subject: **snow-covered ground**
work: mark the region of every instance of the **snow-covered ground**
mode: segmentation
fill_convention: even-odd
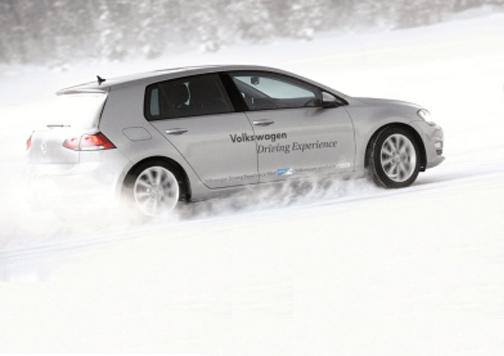
[[[142,353],[234,355],[504,355],[504,77],[504,14],[486,12],[425,28],[380,32],[328,33],[309,43],[283,40],[266,45],[229,47],[214,55],[190,51],[148,62],[74,64],[64,68],[0,67],[0,200],[0,281],[48,281],[40,284],[3,283],[0,295],[0,353]],[[25,140],[41,120],[44,106],[57,89],[102,77],[176,66],[211,63],[249,63],[276,66],[308,76],[354,96],[388,97],[416,102],[428,108],[445,131],[445,163],[423,174],[411,188],[391,191],[379,189],[366,179],[312,185],[304,194],[296,195],[287,187],[281,192],[256,191],[231,199],[196,204],[169,221],[136,225],[113,214],[100,220],[70,217],[63,221],[50,212],[34,212],[29,209],[23,179]]]

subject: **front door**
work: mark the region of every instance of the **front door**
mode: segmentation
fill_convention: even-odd
[[[344,107],[321,108],[322,92],[318,88],[293,78],[271,73],[259,72],[236,72],[231,74],[236,86],[241,93],[249,109],[247,116],[254,129],[254,135],[257,147],[260,182],[284,180],[289,177],[304,177],[308,176],[351,172],[354,167],[355,147],[352,121]]]

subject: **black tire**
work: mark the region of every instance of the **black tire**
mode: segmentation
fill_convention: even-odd
[[[185,196],[183,189],[183,181],[179,172],[175,167],[164,161],[159,160],[148,161],[137,166],[129,173],[125,180],[123,192],[123,196],[139,211],[145,216],[155,217],[173,211],[183,196]]]
[[[410,186],[417,178],[420,168],[420,152],[418,143],[413,135],[407,129],[392,126],[383,129],[376,135],[371,143],[368,154],[369,170],[370,174],[375,182],[380,186],[387,188],[402,188]]]

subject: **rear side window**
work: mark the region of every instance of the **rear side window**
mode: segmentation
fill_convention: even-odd
[[[145,99],[145,115],[148,120],[154,120],[196,116],[218,114],[233,112],[234,108],[217,74],[209,74],[177,79],[154,84],[147,87]]]

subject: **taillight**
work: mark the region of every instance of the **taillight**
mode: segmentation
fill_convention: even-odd
[[[110,141],[107,137],[101,133],[91,135],[87,134],[77,137],[70,138],[65,140],[63,144],[64,147],[72,150],[81,151],[85,151],[104,150],[116,148]]]
[[[29,150],[31,147],[32,135],[30,135],[26,142],[26,150]]]

